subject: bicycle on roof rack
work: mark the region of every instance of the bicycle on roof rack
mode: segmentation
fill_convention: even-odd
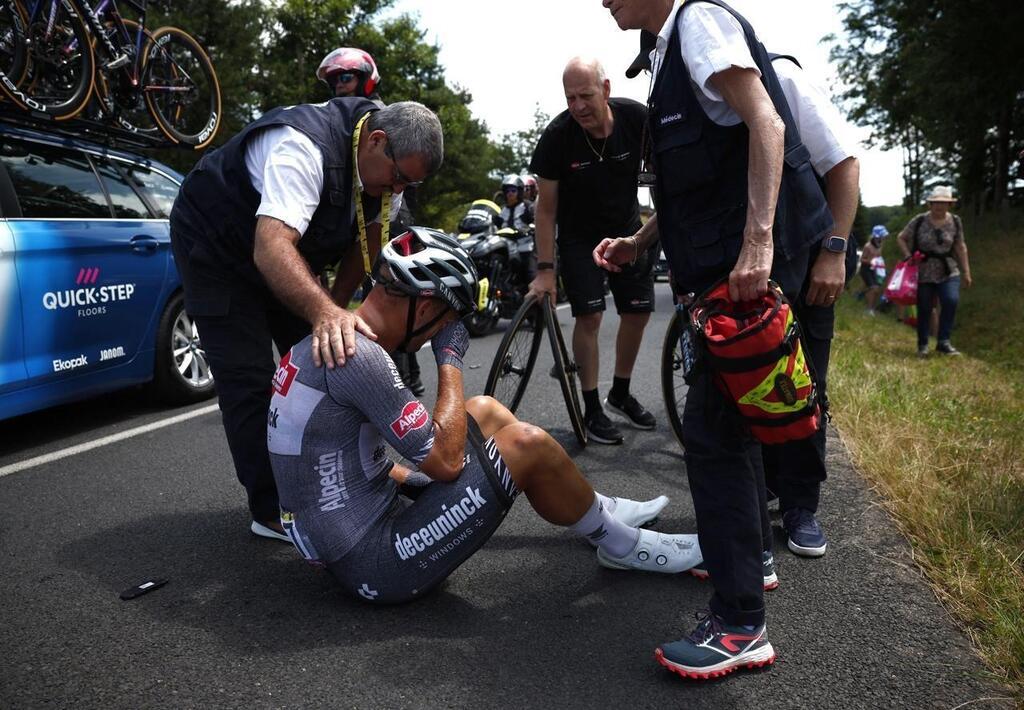
[[[521,401],[537,360],[543,331],[546,327],[555,364],[552,373],[559,382],[574,434],[582,447],[588,443],[577,384],[578,378],[578,367],[570,357],[563,337],[554,304],[547,294],[541,301],[529,294],[512,320],[500,343],[486,381],[484,394],[494,397],[514,413]]]
[[[115,0],[102,0],[94,10],[87,0],[0,0],[0,91],[5,98],[35,118],[63,122],[80,116],[106,122],[125,132],[151,138],[162,136],[177,146],[201,149],[213,140],[221,119],[220,89],[212,63],[197,41],[179,28],[165,26],[151,32],[145,27],[147,0],[122,0],[139,14],[138,22],[123,17]]]

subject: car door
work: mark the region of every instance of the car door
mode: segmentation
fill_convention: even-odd
[[[24,344],[19,287],[15,264],[14,238],[6,219],[0,217],[0,394],[19,388],[24,386],[27,376],[24,360]],[[0,418],[3,418],[3,406],[0,404]]]
[[[146,232],[133,228],[141,219],[116,217],[113,206],[90,158],[82,151],[5,137],[0,147],[0,154],[18,196],[23,217],[9,220],[14,238],[24,331],[25,366],[31,383],[115,368],[133,359],[138,349],[139,336],[152,318],[167,262]],[[111,386],[122,384],[113,373]]]

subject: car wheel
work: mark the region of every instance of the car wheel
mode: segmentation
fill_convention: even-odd
[[[179,292],[169,300],[160,319],[157,336],[154,384],[157,394],[166,401],[173,404],[183,404],[199,401],[214,395],[214,382],[208,358],[201,346],[195,322],[185,311],[183,294]]]

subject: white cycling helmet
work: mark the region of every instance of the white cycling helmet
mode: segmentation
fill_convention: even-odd
[[[412,297],[440,298],[461,317],[476,311],[479,289],[478,276],[473,262],[456,240],[441,231],[422,227],[410,227],[406,232],[388,242],[381,251],[372,273],[374,281],[396,289]]]

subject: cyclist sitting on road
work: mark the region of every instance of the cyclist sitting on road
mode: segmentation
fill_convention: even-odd
[[[511,174],[504,177],[501,188],[505,203],[496,223],[499,228],[511,228],[523,233],[527,233],[533,220],[532,212],[524,200],[524,180],[518,175]]]
[[[325,56],[316,72],[317,78],[325,83],[332,91],[335,97],[357,96],[376,101],[381,101],[377,91],[380,81],[380,76],[372,56],[362,49],[346,47],[342,47],[334,50]]]
[[[284,357],[276,374],[268,428],[268,447],[280,495],[282,524],[291,540],[307,560],[326,567],[348,591],[374,602],[394,603],[415,600],[440,583],[479,548],[496,529],[521,490],[542,518],[585,535],[597,548],[598,561],[606,567],[674,573],[684,571],[701,558],[695,535],[669,535],[636,527],[652,520],[668,502],[664,496],[645,502],[606,497],[595,492],[560,445],[540,428],[521,422],[492,397],[463,398],[462,360],[470,339],[459,318],[474,311],[479,293],[474,265],[455,240],[441,232],[417,227],[386,244],[374,268],[375,285],[357,312],[379,337],[359,341],[359,355],[342,368],[315,367],[308,342],[299,344]],[[405,387],[386,352],[397,348],[414,352],[429,339],[438,365],[437,403],[432,414]],[[414,502],[399,495],[399,483],[423,487]],[[415,465],[412,469],[387,459],[386,444]]]

